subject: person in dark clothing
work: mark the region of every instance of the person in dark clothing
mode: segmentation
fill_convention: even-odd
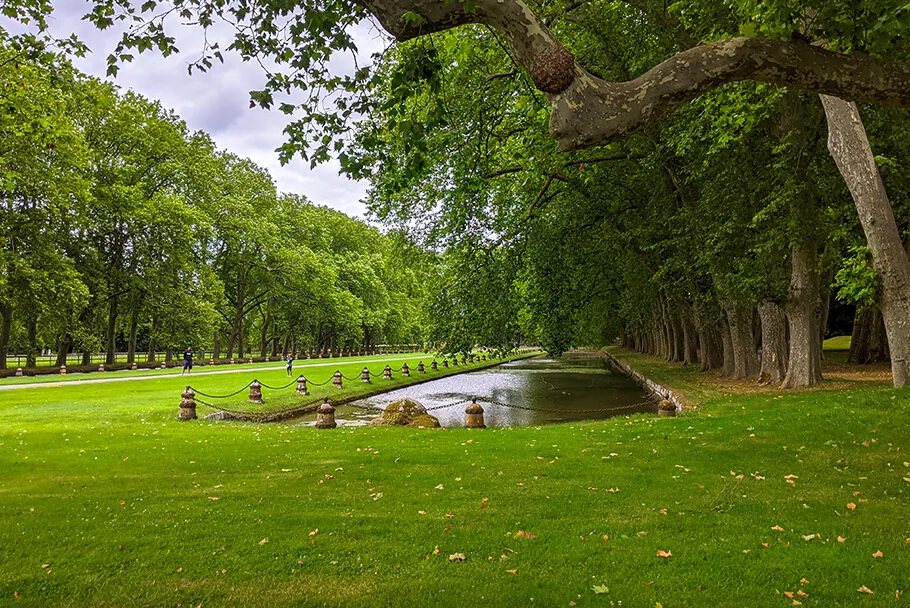
[[[181,375],[187,374],[191,372],[193,365],[193,352],[191,347],[187,347],[186,351],[184,353],[184,361],[183,370]]]
[[[286,358],[286,367],[287,375],[289,378],[292,374],[293,361],[294,359],[293,355],[289,353]]]

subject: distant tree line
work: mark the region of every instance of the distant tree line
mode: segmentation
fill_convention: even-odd
[[[384,234],[360,221],[292,194],[280,194],[267,172],[250,161],[216,148],[206,133],[190,131],[180,118],[157,103],[76,72],[66,61],[47,53],[27,55],[11,48],[0,48],[0,366],[6,367],[8,353],[26,353],[30,367],[40,351],[58,352],[58,365],[64,364],[66,352],[83,352],[87,364],[92,353],[104,352],[110,364],[116,351],[127,351],[130,361],[142,361],[156,351],[183,350],[188,344],[226,358],[310,350],[358,350],[377,343],[411,343],[423,340],[427,276],[433,272],[433,257],[414,250],[393,233]]]

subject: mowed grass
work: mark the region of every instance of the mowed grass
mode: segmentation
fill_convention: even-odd
[[[828,339],[823,342],[823,348],[827,351],[849,351],[852,339],[851,335],[846,335],[844,336],[836,336]]]
[[[867,382],[789,393],[717,384],[712,377],[617,349],[617,355],[702,403],[701,408],[675,419],[640,416],[587,423],[522,428],[425,430],[369,427],[320,431],[304,426],[176,420],[181,378],[2,392],[0,425],[0,606],[570,606],[793,606],[904,606],[910,586],[910,453],[910,391]],[[227,393],[250,380],[248,373],[194,379],[193,385]],[[260,381],[279,384],[284,370],[272,378],[257,372]],[[362,366],[353,365],[343,373],[352,377]]]

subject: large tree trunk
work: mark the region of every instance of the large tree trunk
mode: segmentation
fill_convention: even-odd
[[[854,320],[852,331],[850,348],[847,359],[848,363],[859,364],[863,364],[868,363],[869,359],[870,342],[872,322],[874,314],[872,308],[858,308]]]
[[[0,331],[0,369],[7,369],[8,349],[11,331],[12,307],[7,305],[0,305]]]
[[[760,368],[758,357],[754,345],[754,340],[752,324],[753,318],[753,311],[751,307],[738,305],[726,309],[734,362],[734,367],[732,377],[736,379],[746,378],[758,375]]]
[[[883,320],[883,316],[877,311],[875,311],[871,327],[870,342],[870,362],[878,362],[889,361],[890,357],[890,352]]]
[[[853,197],[872,257],[874,267],[882,281],[880,307],[887,335],[891,356],[891,364],[894,387],[906,386],[910,380],[910,261],[903,247],[890,204],[880,175],[856,104],[826,95],[821,95],[829,126],[828,147]]]
[[[133,308],[131,315],[129,335],[127,357],[127,363],[131,364],[135,362],[136,345],[138,332],[139,310],[138,305]]]
[[[733,343],[730,326],[726,319],[723,319],[720,328],[722,344],[722,355],[723,357],[722,372],[723,377],[733,377],[735,373],[735,356]]]
[[[71,335],[67,333],[61,339],[58,345],[55,366],[58,367],[66,365],[67,355],[73,343],[73,340]]]
[[[118,316],[118,310],[119,296],[116,295],[111,298],[108,318],[105,335],[105,364],[113,364],[115,361],[116,339],[116,323]]]
[[[221,336],[219,330],[215,330],[213,337],[213,359],[218,360],[221,356]]]
[[[779,383],[784,379],[787,367],[786,317],[784,310],[778,303],[769,301],[761,304],[758,308],[761,321],[762,352],[761,367],[759,376],[761,384]]]
[[[681,320],[683,335],[684,348],[683,365],[694,365],[698,363],[698,337],[692,315],[690,314],[691,310],[687,310],[681,315]]]
[[[152,320],[152,325],[149,337],[147,360],[150,363],[156,363],[157,333],[159,322],[156,316]]]
[[[26,367],[33,368],[37,366],[36,357],[38,351],[37,336],[37,315],[33,310],[26,318],[27,349],[26,356]]]
[[[782,386],[786,388],[804,387],[816,384],[822,380],[820,355],[821,349],[820,336],[818,328],[819,300],[819,278],[817,266],[817,253],[814,242],[810,239],[793,246],[791,258],[792,272],[786,311],[788,321],[790,346],[787,373]]]

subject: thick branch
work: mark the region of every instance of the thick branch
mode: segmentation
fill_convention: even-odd
[[[910,107],[910,66],[879,61],[865,56],[839,54],[797,42],[787,42],[753,38],[733,38],[683,51],[635,79],[625,83],[609,83],[596,78],[576,66],[579,75],[567,90],[550,98],[553,109],[550,128],[564,150],[601,144],[613,137],[628,133],[661,119],[675,108],[705,92],[731,81],[751,80],[806,89],[860,102],[871,102]]]
[[[882,61],[859,55],[847,55],[823,50],[798,41],[778,41],[755,38],[733,38],[683,51],[630,82],[613,83],[602,80],[585,71],[522,0],[474,0],[472,13],[464,11],[464,2],[445,0],[356,0],[375,15],[386,29],[400,41],[470,23],[480,23],[499,30],[508,41],[514,60],[527,71],[537,88],[548,95],[552,108],[550,130],[563,150],[599,145],[661,119],[678,106],[709,90],[732,81],[751,80],[805,89],[861,103],[869,102],[910,107],[910,66]]]
[[[504,175],[520,172],[526,168],[523,166],[517,166],[504,169],[493,171],[484,175],[483,179],[487,180],[495,178]]]

